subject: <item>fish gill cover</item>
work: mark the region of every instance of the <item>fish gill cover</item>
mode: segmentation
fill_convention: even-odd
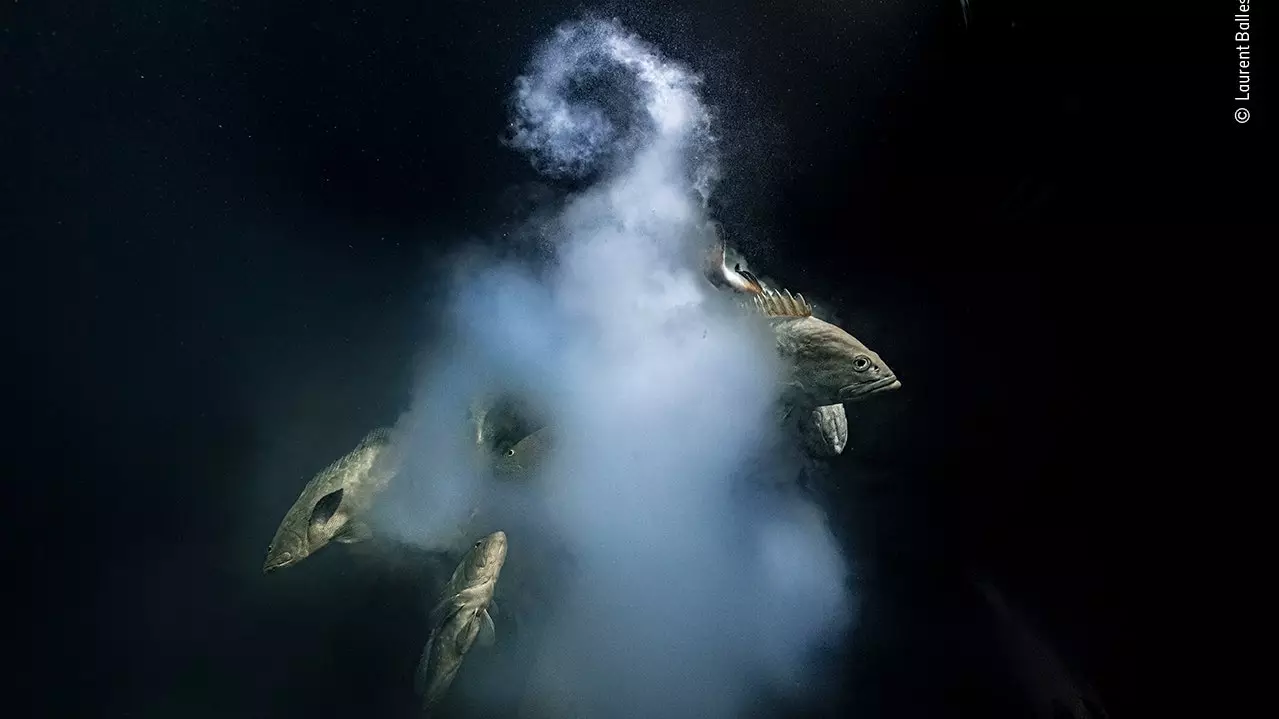
[[[514,86],[510,146],[525,153],[539,173],[583,182],[545,229],[556,259],[545,272],[511,259],[470,263],[455,272],[449,290],[450,334],[430,352],[410,409],[395,428],[404,497],[381,504],[374,519],[382,533],[429,549],[456,546],[458,530],[483,494],[502,491],[520,519],[564,543],[575,562],[567,583],[551,591],[539,661],[553,665],[532,672],[533,692],[545,677],[567,678],[575,704],[594,717],[725,717],[739,716],[761,682],[789,690],[814,689],[810,652],[819,645],[838,642],[854,611],[844,559],[818,511],[796,496],[752,490],[795,473],[794,454],[772,452],[778,430],[774,409],[780,368],[766,326],[739,311],[700,276],[700,259],[707,237],[707,201],[719,178],[711,114],[698,95],[699,77],[611,20],[587,19],[562,25],[544,42]],[[472,395],[496,383],[530,393],[547,408],[557,439],[534,492],[525,487],[487,489],[474,469],[461,420]],[[521,560],[514,534],[508,571]]]

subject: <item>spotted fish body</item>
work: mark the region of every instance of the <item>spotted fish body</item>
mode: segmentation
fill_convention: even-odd
[[[800,294],[770,289],[749,271],[737,266],[728,268],[727,249],[716,229],[714,242],[706,257],[702,272],[713,286],[748,296],[747,307],[770,319],[779,352],[786,360],[789,369],[784,400],[788,408],[783,414],[787,416],[799,408],[800,431],[810,455],[817,457],[831,457],[842,453],[848,438],[847,418],[843,403],[900,388],[900,382],[881,357],[838,326],[814,317],[812,307]]]
[[[269,546],[263,570],[268,573],[296,564],[333,541],[350,544],[367,539],[372,535],[363,517],[375,499],[394,477],[396,468],[384,457],[390,438],[390,429],[378,428],[369,433],[356,448],[315,475],[286,514]]]
[[[477,641],[485,646],[494,642],[494,624],[490,614],[497,582],[507,554],[507,538],[504,532],[497,531],[477,541],[464,555],[444,589],[443,597],[431,612],[431,633],[421,655],[415,675],[415,689],[421,697],[423,710],[429,712],[444,696],[456,677],[466,654]]]
[[[860,400],[875,394],[900,388],[901,384],[894,373],[878,355],[842,328],[813,316],[811,306],[799,295],[766,289],[762,294],[754,295],[752,301],[756,310],[770,320],[779,353],[788,361],[790,370],[787,385],[787,399],[798,408],[812,408]]]

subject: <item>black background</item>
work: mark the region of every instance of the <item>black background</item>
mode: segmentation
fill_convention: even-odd
[[[534,172],[500,141],[510,86],[535,43],[580,7],[561,3],[278,1],[15,4],[0,11],[4,23],[5,211],[19,463],[8,508],[19,537],[14,586],[38,611],[17,622],[29,699],[44,711],[117,716],[299,716],[318,712],[396,715],[423,630],[411,584],[392,568],[322,552],[289,577],[258,574],[267,541],[302,480],[405,406],[416,346],[430,310],[421,287],[425,258],[506,218]],[[1210,261],[1234,233],[1194,225],[1259,219],[1261,111],[1246,128],[1231,121],[1232,49],[1135,13],[1081,4],[974,2],[967,29],[958,3],[694,2],[680,9],[603,8],[706,76],[706,98],[718,108],[728,173],[715,208],[728,231],[769,274],[837,306],[842,322],[886,357],[906,383],[901,392],[858,408],[848,464],[864,470],[839,507],[864,575],[866,604],[843,705],[865,716],[970,715],[1013,680],[976,676],[994,640],[968,578],[988,575],[1044,626],[1061,653],[1097,686],[1115,716],[1143,716],[1134,629],[1168,588],[1147,580],[1167,480],[1150,469],[1146,386],[1160,368],[1162,321],[1187,316],[1185,260]]]

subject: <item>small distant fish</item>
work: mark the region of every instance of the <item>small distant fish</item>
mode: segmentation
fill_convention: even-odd
[[[361,542],[371,537],[372,533],[362,517],[378,494],[384,489],[395,474],[395,467],[378,462],[389,444],[390,429],[378,428],[369,433],[356,448],[314,476],[286,514],[269,546],[263,569],[265,574],[296,564],[333,541],[346,544]]]
[[[800,419],[801,431],[810,454],[819,457],[832,457],[840,455],[845,448],[848,440],[848,420],[843,404],[833,404],[816,408]]]
[[[497,477],[503,479],[521,479],[531,476],[541,465],[551,450],[552,439],[552,427],[543,427],[501,451],[494,465],[494,472]]]
[[[477,641],[483,646],[490,646],[495,640],[495,628],[490,612],[495,609],[493,598],[497,582],[507,554],[507,538],[504,532],[496,531],[474,543],[463,557],[445,587],[443,597],[431,612],[430,622],[432,630],[421,656],[415,675],[415,691],[421,696],[423,710],[428,711],[441,700],[454,680],[466,654]]]

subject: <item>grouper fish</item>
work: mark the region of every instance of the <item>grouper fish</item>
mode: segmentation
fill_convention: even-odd
[[[423,711],[429,712],[443,697],[454,680],[466,654],[477,641],[483,646],[490,646],[495,640],[495,628],[490,613],[497,582],[507,554],[507,538],[504,532],[496,531],[475,542],[463,557],[445,587],[442,598],[431,612],[430,623],[432,629],[416,670],[414,688],[421,698]]]
[[[802,408],[811,408],[856,401],[884,392],[899,389],[902,384],[881,357],[843,329],[812,316],[812,307],[800,295],[769,290],[763,294],[754,296],[754,305],[759,312],[770,319],[778,351],[788,362],[790,371],[786,384],[786,396],[790,403]]]
[[[362,518],[378,494],[388,485],[396,470],[392,463],[384,460],[390,437],[390,429],[378,428],[369,433],[356,448],[314,476],[286,514],[270,544],[263,567],[264,572],[269,573],[297,563],[319,550],[331,541],[349,544],[367,540],[373,534]]]
[[[881,357],[842,328],[813,316],[812,307],[802,296],[767,288],[750,272],[739,267],[729,268],[725,263],[725,246],[718,240],[707,258],[703,273],[714,286],[748,295],[755,310],[770,320],[778,351],[787,362],[790,370],[786,385],[787,403],[806,410],[860,400],[879,393],[899,389],[902,384]]]

